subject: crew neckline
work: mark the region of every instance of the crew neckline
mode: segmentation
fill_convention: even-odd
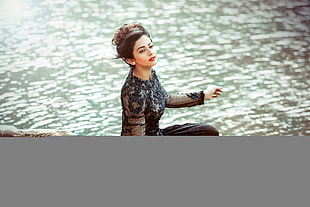
[[[134,75],[133,73],[133,69],[130,70],[130,75],[136,79],[143,82],[147,82],[152,80],[154,76],[153,74],[154,70],[152,68],[151,71],[151,75],[150,79],[145,80]]]

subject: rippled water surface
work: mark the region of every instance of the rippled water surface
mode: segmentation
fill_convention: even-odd
[[[204,90],[209,84],[217,84],[224,88],[225,92],[221,97],[207,101],[205,105],[188,108],[167,109],[161,121],[161,126],[190,122],[204,122],[214,125],[222,135],[310,135],[310,80],[310,6],[308,0],[240,0],[236,1],[222,0],[139,1],[135,0],[120,1],[84,0],[0,0],[0,125],[13,125],[18,128],[47,128],[68,129],[79,135],[97,135],[112,136],[120,134],[121,122],[120,89],[129,68],[120,60],[110,60],[115,53],[110,41],[115,31],[122,23],[141,22],[150,31],[158,51],[159,62],[155,68],[162,83],[168,92],[183,92]]]

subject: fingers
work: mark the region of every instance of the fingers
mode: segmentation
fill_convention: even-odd
[[[204,91],[205,95],[205,100],[210,100],[208,99],[219,97],[217,96],[222,95],[223,89],[224,88],[214,85],[209,85],[207,89],[207,90]]]
[[[222,91],[223,93],[223,88],[222,87],[218,87],[218,89],[217,87],[214,93],[214,94],[221,95]]]
[[[222,87],[218,87],[214,90],[216,91],[212,94],[212,98],[215,98],[219,96],[220,95],[222,95],[223,89]]]
[[[212,98],[218,97],[218,96],[223,94],[220,93],[216,93],[212,95]]]
[[[217,89],[216,87],[216,92],[223,92],[223,88],[222,87],[218,87]]]

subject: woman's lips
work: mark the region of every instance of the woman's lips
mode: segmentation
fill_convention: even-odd
[[[155,61],[156,60],[156,56],[152,57],[148,60],[151,61]]]

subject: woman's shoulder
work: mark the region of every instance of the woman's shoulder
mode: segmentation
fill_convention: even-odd
[[[138,98],[144,98],[146,96],[146,92],[145,87],[140,81],[134,78],[128,77],[122,87],[121,92],[122,97],[127,96]]]

